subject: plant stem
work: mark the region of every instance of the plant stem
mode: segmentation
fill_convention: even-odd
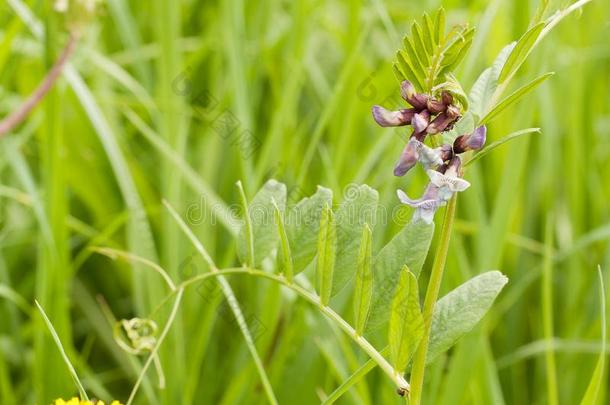
[[[441,231],[439,245],[437,249],[424,302],[423,312],[424,324],[424,333],[420,344],[415,354],[412,367],[411,380],[412,387],[411,394],[411,405],[419,405],[421,402],[427,351],[428,347],[434,307],[437,300],[443,275],[455,215],[456,203],[456,195],[454,195],[448,205],[445,214],[443,225]]]
[[[74,51],[77,43],[77,36],[72,33],[62,53],[44,79],[41,83],[25,102],[0,122],[0,137],[8,133],[24,120],[35,107],[42,101],[44,97],[51,89],[59,77],[65,65]]]

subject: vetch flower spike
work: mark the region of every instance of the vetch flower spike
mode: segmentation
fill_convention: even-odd
[[[417,110],[413,109],[401,109],[396,111],[392,111],[388,110],[380,106],[376,105],[372,107],[372,114],[374,119],[380,126],[385,127],[389,127],[402,126],[411,124],[412,119]]]

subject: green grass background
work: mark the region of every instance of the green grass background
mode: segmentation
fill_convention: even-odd
[[[101,14],[88,23],[71,64],[53,90],[23,125],[0,141],[0,323],[0,404],[41,404],[78,392],[33,301],[37,298],[52,321],[87,390],[97,398],[126,400],[144,359],[125,354],[112,340],[112,318],[146,317],[168,292],[156,274],[91,252],[90,246],[112,246],[159,262],[176,281],[207,270],[160,202],[163,197],[191,220],[192,228],[220,266],[236,265],[231,220],[211,222],[209,212],[233,212],[239,197],[235,182],[241,180],[249,197],[271,176],[288,184],[292,198],[314,192],[317,184],[326,185],[339,197],[350,183],[366,183],[379,190],[381,202],[391,213],[398,204],[394,190],[400,186],[416,196],[426,180],[421,171],[396,179],[391,171],[404,143],[405,130],[379,129],[370,116],[371,104],[399,107],[398,88],[389,63],[412,19],[438,8],[439,1],[337,1],[303,0],[135,1],[107,0]],[[517,77],[517,85],[546,70],[557,74],[489,126],[489,142],[524,127],[541,127],[543,132],[514,140],[474,165],[467,175],[473,186],[460,197],[443,290],[448,291],[471,276],[490,269],[501,269],[511,280],[484,321],[446,356],[428,369],[425,392],[428,404],[554,404],[552,369],[556,369],[559,404],[576,404],[582,397],[595,367],[601,336],[597,267],[599,263],[607,280],[610,256],[610,2],[596,0],[565,20],[536,49]],[[279,403],[312,404],[331,391],[367,359],[364,354],[312,307],[264,280],[236,277],[229,279],[251,325],[261,328],[255,343]],[[201,287],[187,290],[178,317],[160,351],[167,387],[159,391],[155,371],[150,369],[136,402],[142,404],[249,404],[266,402],[262,385],[242,337],[220,296]],[[3,0],[0,4],[0,115],[5,116],[37,86],[65,42],[67,32],[47,1]],[[467,90],[504,45],[525,33],[538,1],[444,1],[449,24],[470,23],[479,26],[471,52],[456,73]],[[342,404],[402,403],[386,376],[376,370],[341,399]],[[399,229],[411,212],[405,209],[374,238],[378,248]],[[163,327],[171,306],[167,304],[154,318]],[[237,125],[232,135],[218,129],[228,118]],[[567,2],[551,2],[551,11]]]

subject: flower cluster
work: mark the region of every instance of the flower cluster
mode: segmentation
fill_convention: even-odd
[[[84,400],[74,397],[68,400],[60,399],[55,400],[52,405],[105,405],[105,402],[98,400]],[[110,403],[110,405],[123,405],[119,401],[115,400]]]
[[[415,208],[414,221],[421,219],[427,223],[431,223],[436,210],[447,203],[456,192],[463,191],[471,185],[462,178],[461,160],[458,155],[469,150],[477,150],[482,148],[486,139],[486,126],[480,126],[471,133],[458,136],[452,144],[444,144],[433,149],[424,143],[427,136],[441,133],[450,130],[461,117],[460,110],[453,102],[453,96],[447,91],[441,92],[440,100],[426,94],[418,93],[410,82],[406,80],[401,83],[401,95],[413,108],[390,111],[380,106],[373,106],[372,113],[376,122],[383,127],[411,125],[413,130],[409,140],[404,148],[394,169],[394,175],[402,176],[419,162],[426,170],[430,181],[422,197],[418,199],[411,199],[400,189],[397,193],[401,202]]]

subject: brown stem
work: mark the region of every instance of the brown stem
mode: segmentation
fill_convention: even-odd
[[[41,102],[44,97],[51,89],[63,70],[65,65],[75,50],[77,39],[77,35],[71,35],[61,54],[53,66],[44,79],[32,94],[15,110],[6,117],[0,123],[0,138],[8,133],[24,120],[35,107]]]

